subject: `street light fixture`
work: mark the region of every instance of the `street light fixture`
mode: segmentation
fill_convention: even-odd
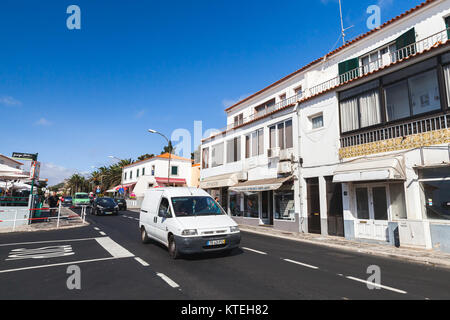
[[[151,133],[158,134],[165,138],[167,140],[169,151],[169,157],[168,170],[168,174],[167,181],[168,187],[170,184],[170,170],[171,156],[171,152],[170,148],[171,144],[170,140],[164,135],[161,133],[157,131],[152,129],[148,129],[148,132]]]

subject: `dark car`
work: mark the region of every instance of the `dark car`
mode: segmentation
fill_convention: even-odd
[[[67,196],[63,197],[63,204],[72,204],[72,197],[70,196]]]
[[[125,210],[125,211],[127,210],[127,206],[126,199],[120,198],[115,198],[115,201],[118,203],[120,211],[121,210]]]
[[[101,198],[95,198],[95,199],[92,204],[91,209],[91,214],[96,215],[117,215],[119,212],[119,206],[115,200],[111,198],[105,197]]]

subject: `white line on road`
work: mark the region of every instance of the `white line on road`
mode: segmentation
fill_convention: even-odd
[[[94,227],[95,230],[98,231],[100,230],[98,227]]]
[[[282,259],[285,261],[296,264],[306,267],[313,269],[319,269],[318,267],[307,264],[292,260],[288,259]]]
[[[96,238],[96,241],[106,250],[114,257],[118,258],[129,257],[134,257],[134,254],[133,254],[123,247],[108,237],[99,237],[101,238]]]
[[[83,241],[94,240],[98,238],[82,238],[80,239],[75,239],[57,240],[42,241],[30,242],[13,243],[5,244],[0,244],[0,247],[5,246],[23,245],[30,244],[50,243],[67,242],[72,242]]]
[[[149,266],[149,264],[142,259],[138,257],[133,258],[138,262],[144,266]]]
[[[19,271],[35,269],[50,267],[60,266],[65,265],[79,264],[84,263],[102,261],[115,259],[119,259],[115,257],[106,257],[108,258],[103,258],[86,260],[74,261],[62,263],[53,264],[43,265],[28,267],[18,268],[14,269],[0,270],[0,273],[5,273]]]
[[[396,289],[391,287],[378,284],[364,280],[349,276],[346,276],[346,278],[352,280],[368,284],[372,286],[377,287],[388,290],[403,294],[406,294],[407,292],[402,290]]]
[[[107,236],[105,235],[107,234],[102,231],[99,232],[99,233],[104,236]]]
[[[158,276],[161,278],[172,287],[174,288],[178,288],[179,286],[178,284],[164,274],[160,273],[157,273],[157,277]]]
[[[267,253],[253,249],[248,248],[244,247],[242,247],[242,249],[254,252],[259,254],[266,255],[267,255]]]

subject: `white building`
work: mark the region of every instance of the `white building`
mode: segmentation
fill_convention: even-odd
[[[344,236],[350,239],[367,240],[450,251],[450,112],[450,55],[449,50],[450,0],[429,0],[313,62],[227,109],[227,128],[219,135],[205,139],[202,146],[201,188],[217,188],[211,192],[220,193],[223,204],[240,224],[268,224],[280,229]]]
[[[161,186],[191,186],[192,163],[192,159],[183,158],[172,154],[170,157],[170,178],[169,175],[169,154],[165,153],[142,161],[138,161],[123,168],[122,177],[123,186],[129,190],[129,194],[134,193],[138,199],[144,196],[145,189]]]

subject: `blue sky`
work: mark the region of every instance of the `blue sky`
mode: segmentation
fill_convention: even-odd
[[[75,171],[88,173],[92,167],[111,163],[108,154],[123,158],[135,158],[144,153],[159,153],[166,142],[159,136],[145,133],[149,127],[170,135],[176,128],[184,128],[192,132],[195,120],[203,120],[203,130],[223,127],[226,121],[224,108],[244,97],[257,91],[330,51],[340,35],[338,0],[285,1],[239,1],[235,0],[151,1],[58,0],[44,1],[2,0],[0,6],[0,34],[2,45],[0,52],[0,153],[10,156],[12,152],[38,152],[43,165],[42,173],[53,185]],[[381,22],[386,21],[423,1],[417,0],[343,0],[344,22],[346,26],[355,25],[347,33],[349,39],[367,31],[367,6],[378,4],[381,8]],[[81,10],[81,30],[68,30],[66,26],[67,6],[77,4]]]

